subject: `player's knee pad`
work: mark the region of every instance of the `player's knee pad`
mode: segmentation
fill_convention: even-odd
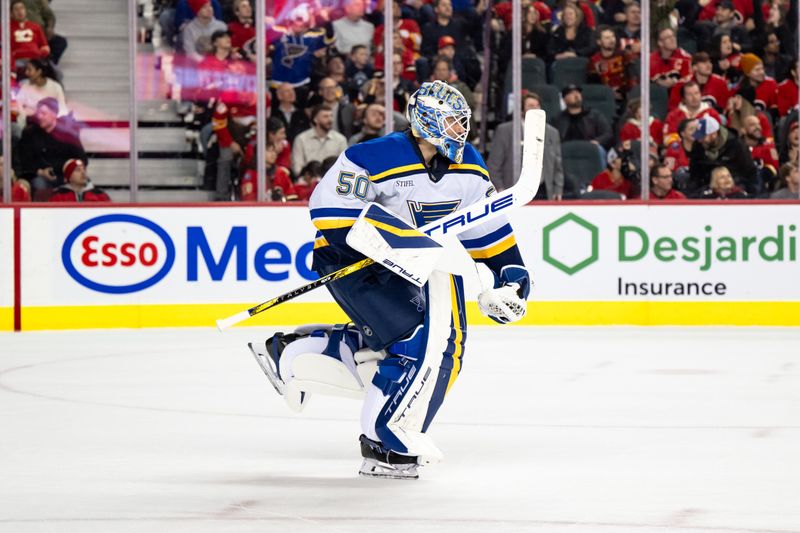
[[[345,325],[315,326],[316,329],[302,328],[297,332],[306,335],[291,342],[284,349],[279,361],[280,375],[285,384],[284,397],[291,408],[297,411],[303,410],[312,392],[316,393],[353,398],[362,398],[364,394],[364,383],[369,383],[381,355],[363,348],[363,342],[358,331]]]

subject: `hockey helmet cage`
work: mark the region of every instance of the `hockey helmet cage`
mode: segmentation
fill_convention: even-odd
[[[417,91],[409,98],[406,115],[415,136],[423,139],[434,145],[439,153],[458,164],[462,162],[463,152],[470,126],[471,111],[463,95],[455,88],[441,81],[424,82]]]

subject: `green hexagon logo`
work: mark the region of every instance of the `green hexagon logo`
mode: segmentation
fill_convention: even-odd
[[[585,268],[599,259],[599,228],[573,213],[568,213],[543,228],[543,257],[545,261],[568,275],[572,275]]]

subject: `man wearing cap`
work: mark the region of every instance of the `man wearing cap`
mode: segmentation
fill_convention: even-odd
[[[720,125],[719,121],[711,116],[705,116],[698,121],[698,127],[694,134],[695,143],[690,154],[690,175],[686,190],[690,193],[703,190],[709,186],[711,171],[715,168],[721,166],[728,168],[735,182],[746,190],[748,194],[754,195],[760,192],[756,168],[748,148],[737,138],[735,133]]]
[[[678,46],[676,34],[672,28],[663,28],[658,33],[658,50],[651,53],[650,60],[651,81],[669,89],[680,82],[688,82],[691,76],[691,56]]]
[[[713,63],[708,53],[704,52],[698,52],[692,55],[692,81],[698,82],[701,92],[702,100],[707,102],[715,107],[719,111],[725,111],[730,96],[730,92],[726,80],[720,75],[713,73]],[[672,109],[678,106],[681,102],[681,91],[685,83],[678,83],[670,90],[669,108]]]
[[[50,198],[50,202],[111,202],[109,196],[103,191],[92,184],[87,175],[86,168],[82,160],[76,159],[70,159],[63,165],[63,172],[65,183],[56,189]]]
[[[214,10],[210,0],[189,0],[189,6],[195,14],[195,18],[181,29],[181,35],[183,50],[188,57],[197,62],[201,62],[205,55],[211,52],[211,38],[214,33],[218,31],[227,31],[227,25],[223,22],[215,18]]]
[[[20,175],[31,183],[34,200],[47,200],[53,187],[63,184],[63,165],[70,159],[88,160],[78,136],[58,119],[58,103],[53,97],[43,98],[38,104],[35,117],[23,131],[19,147]]]
[[[492,182],[497,191],[502,191],[511,187],[519,178],[513,174],[513,119],[498,125],[493,136],[489,156],[486,162]],[[561,154],[560,136],[558,130],[550,124],[546,124],[544,150],[542,170],[542,182],[536,198],[558,201],[562,200],[564,185],[564,177]],[[529,109],[541,109],[541,101],[539,95],[528,91],[522,98],[523,111],[522,118]],[[520,139],[524,142],[524,126],[523,135]],[[521,125],[525,126],[523,118]]]
[[[559,132],[562,142],[576,140],[591,141],[604,149],[600,151],[604,157],[605,150],[611,147],[613,140],[612,128],[606,118],[594,109],[584,109],[582,99],[582,88],[574,84],[569,84],[562,89],[562,98],[566,107],[557,117],[554,124]]]
[[[747,84],[755,90],[755,106],[760,109],[767,112],[777,113],[778,105],[777,98],[778,90],[778,86],[774,79],[767,77],[762,60],[756,55],[751,53],[742,54],[740,61],[740,67],[744,75],[744,77],[737,89],[737,91]]]
[[[477,60],[473,61],[465,60],[456,50],[456,42],[452,37],[447,35],[440,38],[438,42],[439,56],[449,58],[459,80],[465,83],[472,90],[480,80],[482,74],[480,64]]]
[[[745,51],[752,48],[752,42],[748,31],[742,24],[741,15],[736,13],[736,9],[732,0],[721,0],[716,7],[714,18],[714,22],[716,26],[715,33],[728,33],[732,41],[740,45],[741,49]]]
[[[684,120],[698,118],[709,115],[715,118],[719,124],[721,118],[712,105],[702,100],[702,94],[699,85],[696,81],[690,81],[680,87],[681,102],[678,106],[670,111],[665,119],[664,128],[664,142],[668,144],[673,141],[679,125]]]

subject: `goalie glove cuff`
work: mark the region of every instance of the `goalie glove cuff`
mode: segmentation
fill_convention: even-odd
[[[527,270],[523,266],[511,265],[503,268],[499,277],[495,275],[495,287],[482,292],[478,299],[479,308],[482,313],[495,321],[502,324],[515,322],[523,318],[526,312],[526,299],[530,291],[530,278]]]

